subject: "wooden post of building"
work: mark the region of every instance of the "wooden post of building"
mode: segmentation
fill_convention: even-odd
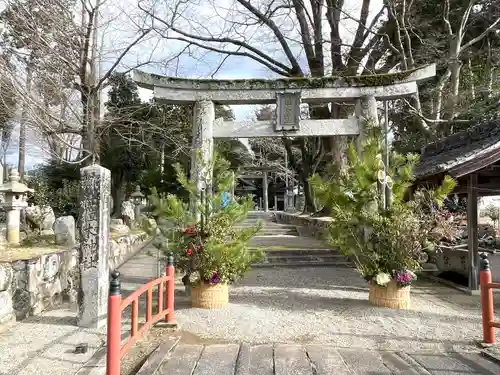
[[[468,249],[469,279],[468,286],[471,291],[477,291],[479,287],[478,282],[478,266],[479,260],[478,237],[478,191],[477,193],[478,177],[476,173],[469,174],[467,187],[468,192],[467,203],[468,203],[467,216],[468,244]]]
[[[268,200],[268,180],[267,171],[263,171],[263,178],[262,182],[263,190],[263,208],[264,212],[268,212],[269,205]]]

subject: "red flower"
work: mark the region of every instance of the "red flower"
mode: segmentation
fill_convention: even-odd
[[[188,249],[186,252],[187,255],[192,255],[193,252],[192,249]]]
[[[195,234],[196,232],[196,228],[193,224],[193,226],[191,226],[187,228],[183,231],[183,234],[188,235]]]

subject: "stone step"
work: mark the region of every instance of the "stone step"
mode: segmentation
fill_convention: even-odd
[[[271,267],[284,268],[300,268],[321,267],[344,268],[352,268],[353,264],[347,261],[334,260],[330,261],[324,260],[323,259],[317,260],[295,260],[287,258],[281,262],[273,260],[269,261],[270,262],[254,263],[252,264],[252,268],[267,268]]]
[[[336,262],[316,261],[299,262],[301,261],[294,262],[290,261],[285,263],[256,263],[251,265],[253,269],[266,268],[309,268],[313,267],[317,268],[319,267],[342,268],[352,268],[354,264],[347,262],[342,262],[334,261]]]
[[[296,230],[292,229],[262,229],[256,234],[259,236],[269,236],[273,235],[277,236],[284,235],[294,236],[298,236],[298,232]]]
[[[298,236],[298,235],[297,231],[291,230],[279,230],[281,231],[273,230],[262,230],[258,232],[259,237],[260,236],[276,236],[287,235]]]
[[[274,248],[259,248],[264,252],[267,257],[318,257],[316,258],[325,257],[343,257],[338,250],[334,249],[320,248],[315,249],[313,248],[308,249],[298,248]]]
[[[282,235],[299,236],[298,232],[294,229],[278,229],[266,228],[262,228],[257,234],[257,236],[270,235]],[[248,229],[246,228],[241,228],[244,229]]]
[[[264,222],[260,221],[263,225],[263,227],[272,228],[296,228],[296,226],[292,225],[285,224],[281,224],[269,222]],[[254,221],[246,221],[236,224],[235,227],[244,227],[255,226],[255,225],[260,222],[258,220]]]
[[[296,230],[296,226],[282,225],[277,224],[271,225],[267,224],[269,223],[265,223],[262,225],[262,229],[287,229],[287,230],[291,229]],[[257,226],[257,223],[242,223],[234,226],[237,228],[246,228],[253,227]]]
[[[274,215],[271,213],[263,213],[265,212],[259,213],[254,212],[248,214],[246,219],[257,219],[270,220],[274,218]]]
[[[334,250],[326,249],[307,250],[301,249],[297,250],[287,249],[281,250],[264,250],[265,256],[263,260],[253,264],[253,267],[267,267],[271,266],[288,267],[300,267],[323,266],[348,267],[353,267],[352,263],[345,257]]]
[[[462,353],[425,352],[408,354],[404,352],[338,348],[329,345],[271,344],[254,345],[242,344],[234,344],[196,345],[179,343],[174,350],[167,353],[154,375],[318,375],[389,375],[396,374],[406,375],[461,374],[465,375],[500,374],[500,366],[483,357],[478,352]]]
[[[249,247],[277,247],[290,248],[313,249],[328,249],[329,247],[326,243],[312,238],[289,235],[285,235],[263,236],[257,235],[252,238],[249,243]]]

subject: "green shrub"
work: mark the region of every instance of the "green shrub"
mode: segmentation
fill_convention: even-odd
[[[395,152],[391,154],[387,180],[384,171],[384,164],[382,160],[383,144],[379,128],[367,124],[365,138],[359,153],[354,142],[350,144],[348,151],[348,165],[336,179],[331,176],[326,178],[315,175],[310,179],[317,198],[330,207],[333,219],[329,229],[329,241],[353,261],[361,274],[367,281],[385,285],[394,278],[400,286],[408,286],[415,277],[413,272],[419,269],[419,258],[430,237],[430,232],[434,224],[432,213],[440,206],[447,195],[454,189],[455,182],[447,176],[440,187],[434,190],[419,190],[409,200],[408,188],[412,186],[414,181],[413,171],[418,161],[417,155],[402,155]],[[386,185],[391,187],[386,194]]]

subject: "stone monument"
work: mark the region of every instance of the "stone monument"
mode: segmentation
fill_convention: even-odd
[[[110,194],[111,175],[109,170],[98,165],[92,165],[81,169],[80,208],[80,284],[78,292],[78,325],[87,328],[98,328],[106,324],[107,304],[109,284],[109,265],[108,248],[110,217],[110,202],[108,198]]]

